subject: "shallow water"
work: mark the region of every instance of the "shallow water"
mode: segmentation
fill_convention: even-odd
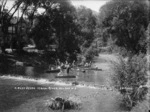
[[[105,90],[99,87],[104,86],[109,86],[111,81],[110,80],[110,76],[109,65],[105,65],[108,63],[100,63],[99,60],[96,64],[104,70],[102,71],[94,71],[88,70],[84,73],[76,70],[75,68],[71,70],[69,75],[75,75],[78,77],[76,78],[70,79],[64,78],[66,79],[55,79],[56,73],[45,73],[46,68],[40,67],[24,67],[11,68],[11,70],[6,71],[6,74],[1,74],[0,79],[0,112],[46,112],[50,110],[42,110],[46,108],[43,107],[44,103],[41,103],[52,97],[60,96],[61,97],[67,98],[71,96],[75,96],[80,98],[83,103],[83,107],[81,110],[77,110],[77,111],[84,112],[113,112],[122,110],[119,105],[120,105],[120,100],[121,98],[119,94],[115,91]],[[79,85],[75,86],[71,86],[73,81],[78,81]],[[32,106],[34,108],[31,108],[31,104]],[[65,70],[64,73],[65,75]],[[72,109],[71,112],[73,111]]]

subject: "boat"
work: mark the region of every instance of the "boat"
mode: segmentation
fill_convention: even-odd
[[[55,78],[76,78],[76,76],[74,75],[59,75],[55,76]]]
[[[98,71],[102,71],[102,69],[96,68],[85,68],[85,70],[93,70]]]
[[[47,70],[46,73],[59,73],[60,71],[60,69],[56,69],[52,70]]]

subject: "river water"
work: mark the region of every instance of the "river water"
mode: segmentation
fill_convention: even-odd
[[[106,86],[110,86],[111,82],[110,76],[111,74],[108,63],[102,62],[98,59],[97,59],[95,64],[100,68],[102,68],[102,71],[96,71],[88,70],[84,73],[75,69],[70,70],[70,75],[76,75],[77,77],[78,78],[66,79],[68,78],[62,79],[57,79],[54,77],[58,74],[54,73],[45,73],[46,68],[40,67],[23,67],[11,68],[13,69],[6,71],[5,69],[5,74],[1,74],[0,79],[0,112],[54,112],[52,111],[47,109],[45,105],[45,102],[49,99],[57,96],[65,98],[72,97],[77,97],[81,100],[82,104],[82,106],[81,110],[76,110],[75,112],[119,112],[124,110],[120,106],[121,95],[116,91],[112,90],[106,90],[101,88],[101,87]],[[79,85],[75,86],[71,84],[75,81],[79,82]],[[75,111],[73,110],[69,110],[66,112],[73,112]]]

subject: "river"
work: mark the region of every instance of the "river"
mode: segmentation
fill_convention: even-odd
[[[54,73],[45,73],[46,68],[40,67],[21,67],[13,68],[10,72],[6,71],[6,74],[1,74],[0,79],[0,112],[54,112],[50,110],[45,106],[45,103],[48,99],[59,96],[60,97],[66,98],[71,97],[76,97],[80,99],[82,103],[82,107],[81,110],[67,110],[67,112],[117,112],[124,111],[124,110],[120,105],[121,100],[121,96],[117,91],[109,89],[104,88],[105,86],[110,87],[111,83],[111,79],[110,77],[112,73],[111,68],[110,70],[110,65],[107,61],[102,58],[104,57],[98,57],[100,58],[95,59],[95,65],[96,65],[100,68],[102,68],[102,71],[98,71],[88,70],[87,69],[85,73],[75,70],[77,69],[73,69],[70,71],[70,75],[75,75],[78,77],[76,78],[70,79],[64,78],[66,79],[57,79],[54,77],[58,74]],[[75,81],[79,82],[79,85],[75,86],[71,84]]]

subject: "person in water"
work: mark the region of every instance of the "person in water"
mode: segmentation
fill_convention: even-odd
[[[53,66],[50,64],[49,66],[49,70],[54,70]]]
[[[55,60],[56,67],[57,66],[59,66],[61,64],[60,59],[59,59]]]
[[[75,67],[75,59],[72,63],[72,67]]]
[[[68,63],[66,66],[66,71],[68,75],[71,68],[70,64]]]
[[[58,67],[58,68],[60,71],[58,74],[59,76],[62,75],[63,71],[63,68],[64,64],[62,62]]]

